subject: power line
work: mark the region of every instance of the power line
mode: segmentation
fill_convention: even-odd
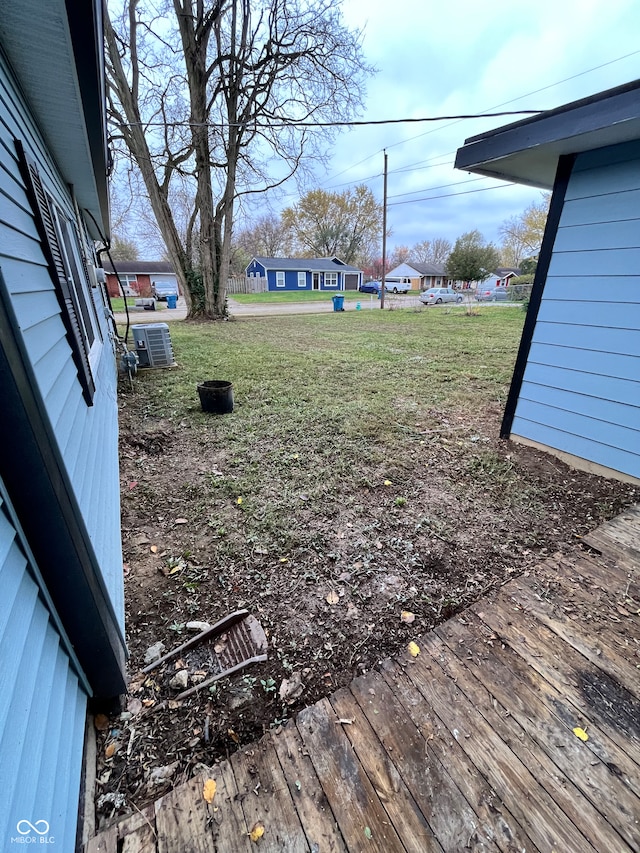
[[[489,110],[497,109],[522,99],[545,91],[572,80],[639,54],[640,50],[636,50],[593,67],[553,83],[504,102],[491,106]],[[451,126],[457,123],[460,119],[451,120],[451,124],[438,128],[432,129],[400,141],[385,145],[386,149],[410,142]],[[373,157],[378,155],[382,149],[380,149],[368,157],[332,176],[327,180],[332,180],[355,168]],[[413,165],[409,164],[403,171],[411,171]],[[395,173],[403,170],[396,169],[391,171]],[[445,154],[437,156],[448,156]],[[365,181],[373,178],[366,178]],[[429,161],[419,161],[420,163]]]
[[[490,179],[486,176],[468,179],[437,186],[422,188],[419,190],[391,195],[388,196],[389,199],[394,198],[399,198],[411,195],[415,195],[422,192],[429,192],[435,190],[451,187],[464,185],[473,182],[481,181]]]
[[[503,183],[495,186],[476,189],[437,195],[397,202],[392,202],[387,206],[397,206],[406,204],[410,204],[437,199],[467,194],[491,191],[517,185],[513,183]]]
[[[227,127],[241,128],[246,126],[267,128],[304,127],[352,127],[431,122],[454,120],[458,121],[482,118],[497,117],[517,115],[539,115],[542,110],[521,110],[487,113],[483,113],[392,119],[313,122],[282,119],[262,123],[257,121],[241,122],[191,122],[187,121],[165,122],[118,122],[115,126],[126,127],[203,127],[221,129]]]

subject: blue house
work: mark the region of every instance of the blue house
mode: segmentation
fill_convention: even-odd
[[[246,269],[247,278],[261,277],[267,279],[267,290],[272,291],[286,290],[291,291],[332,291],[357,290],[362,281],[362,271],[335,258],[310,259],[306,258],[276,258],[254,257]]]
[[[634,482],[640,481],[640,81],[636,81],[467,140],[457,154],[456,168],[554,190],[523,334],[502,424],[502,435],[546,449],[578,467]]]
[[[0,37],[0,431],[0,847],[5,852],[20,844],[54,844],[61,852],[75,849],[87,709],[125,693],[125,642],[117,444],[116,366],[112,331],[107,323],[107,306],[93,241],[108,234],[107,155],[102,44],[102,2],[68,3],[62,0],[22,0],[3,4]]]

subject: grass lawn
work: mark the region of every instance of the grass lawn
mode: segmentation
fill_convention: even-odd
[[[139,372],[132,391],[124,381],[119,395],[123,546],[126,576],[127,638],[134,705],[155,710],[117,721],[120,743],[134,745],[105,764],[103,734],[98,749],[101,792],[124,793],[129,811],[160,792],[147,783],[152,768],[172,764],[187,775],[201,762],[208,766],[372,667],[517,573],[531,569],[548,554],[575,547],[576,538],[639,497],[632,487],[569,469],[553,457],[497,438],[524,319],[520,307],[481,308],[475,317],[456,307],[449,309],[370,311],[256,318],[208,324],[173,322],[169,329],[179,368]],[[189,637],[189,620],[215,621],[243,606],[259,619],[269,638],[269,660],[191,696],[172,708],[169,671],[142,677],[146,649],[161,640],[169,651]],[[201,412],[195,385],[210,378],[233,382],[235,411],[222,417]],[[300,684],[293,697],[279,696],[284,679]],[[208,738],[200,736],[206,719]]]

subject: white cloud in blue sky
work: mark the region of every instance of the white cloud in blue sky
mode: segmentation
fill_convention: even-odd
[[[501,109],[549,109],[640,77],[640,3],[636,0],[539,0],[523,4],[508,0],[436,0],[397,0],[387,4],[372,0],[343,0],[344,19],[350,27],[363,29],[363,45],[367,61],[379,69],[369,83],[364,119],[405,118],[493,111],[499,104],[510,103]],[[518,119],[513,117],[355,128],[340,135],[327,170],[317,170],[318,187],[341,190],[363,181],[382,199],[383,148],[388,151],[390,245],[412,245],[421,240],[442,236],[453,240],[462,233],[476,227],[489,239],[497,242],[499,224],[541,197],[537,189],[505,186],[490,178],[466,184],[472,176],[453,170],[455,151],[467,138]],[[462,195],[446,195],[485,187],[496,189]],[[409,200],[440,195],[448,197],[401,204]],[[283,206],[295,202],[297,195],[293,187]],[[456,182],[460,186],[432,189]]]

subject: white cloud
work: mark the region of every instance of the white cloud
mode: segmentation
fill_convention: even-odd
[[[369,84],[365,118],[372,120],[480,112],[512,100],[504,109],[548,109],[640,77],[640,54],[612,63],[618,57],[640,50],[637,38],[640,21],[640,4],[635,0],[542,0],[522,5],[509,0],[448,0],[442,3],[408,0],[374,4],[369,0],[344,0],[343,11],[347,25],[364,29],[363,43],[366,59],[380,70]],[[338,140],[329,170],[317,174],[319,187],[332,188],[365,181],[382,198],[383,147],[389,152],[389,195],[424,190],[413,198],[442,195],[500,185],[496,182],[465,184],[470,177],[438,162],[452,161],[456,150],[468,137],[517,120],[517,116],[454,122],[382,126],[352,129]],[[476,227],[489,239],[497,241],[499,224],[539,198],[539,191],[522,187],[508,187],[388,207],[392,232],[391,245],[409,245],[430,237],[444,236],[452,239]],[[461,187],[428,190],[458,180]]]

